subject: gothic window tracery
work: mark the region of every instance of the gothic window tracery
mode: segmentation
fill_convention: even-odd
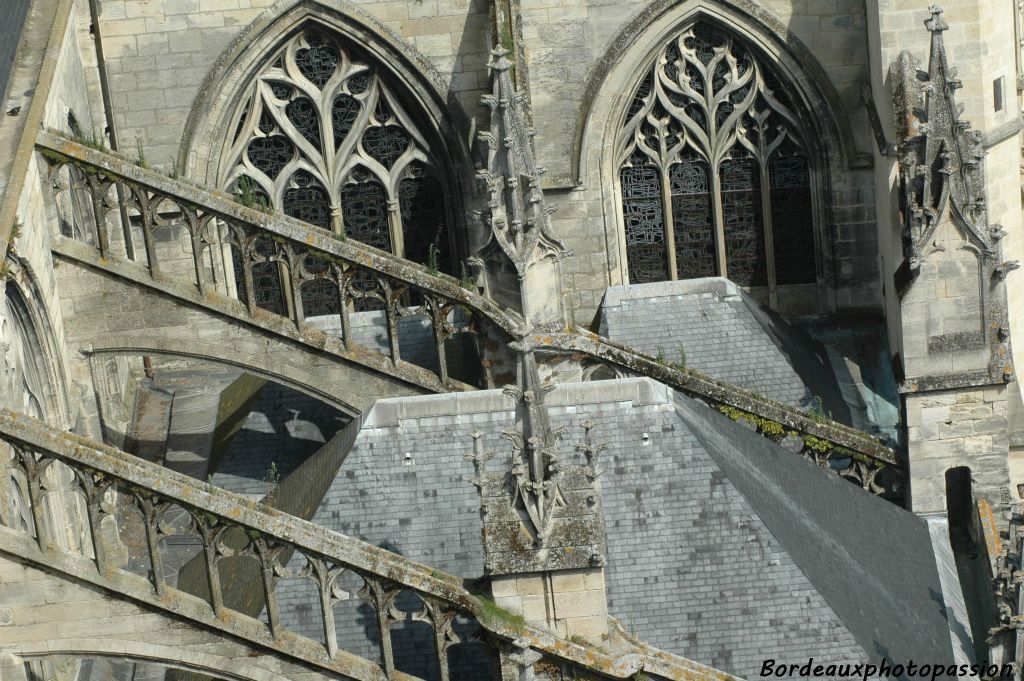
[[[434,244],[445,263],[449,261],[449,217],[443,184],[426,139],[376,67],[332,34],[310,26],[287,41],[254,78],[243,101],[239,103],[233,135],[222,161],[222,186],[316,226],[423,263],[429,254],[424,244]]]
[[[637,84],[616,149],[629,278],[632,283],[722,275],[749,287],[813,283],[816,279],[810,155],[792,99],[771,67],[731,34],[705,21],[697,21],[670,40]]]

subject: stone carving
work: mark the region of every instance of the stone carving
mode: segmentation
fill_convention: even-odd
[[[5,551],[25,560],[48,563],[59,573],[212,630],[259,644],[263,649],[300,660],[312,668],[363,681],[404,678],[392,651],[395,625],[413,620],[431,628],[428,677],[448,681],[458,672],[449,670],[449,652],[460,646],[482,670],[509,663],[528,679],[532,665],[540,663],[562,669],[568,678],[586,678],[596,670],[620,669],[639,660],[661,678],[681,678],[694,672],[695,664],[640,650],[616,659],[601,651],[570,646],[548,635],[496,616],[462,586],[461,580],[405,559],[399,555],[343,535],[322,532],[304,521],[279,513],[161,467],[67,433],[48,428],[40,422],[0,408],[0,464],[5,468],[0,488],[0,522]],[[363,601],[373,620],[381,657],[371,660],[341,647],[337,634],[337,619],[346,615],[334,605],[353,596]],[[197,546],[206,567],[208,592],[200,597],[182,592],[166,572],[169,536]],[[266,612],[260,620],[245,615],[224,595],[229,571],[224,561],[248,561],[259,569],[258,586]],[[282,619],[278,595],[282,581],[297,579],[310,583],[308,606],[322,617],[322,630],[314,634],[295,631]],[[132,538],[129,563],[116,563],[102,529],[113,520]],[[49,514],[57,489],[76,500],[76,511],[56,526]],[[78,532],[78,543],[54,542],[54,531]],[[420,604],[411,611],[400,606],[399,599]]]
[[[524,508],[539,547],[544,546],[557,509],[565,506],[566,501],[561,489],[562,470],[557,441],[565,429],[552,429],[543,403],[544,394],[553,390],[553,386],[540,386],[533,353],[525,353],[520,364],[521,386],[506,386],[503,391],[517,400],[517,427],[501,434],[512,443],[513,450],[510,483],[511,505]]]
[[[0,405],[39,419],[45,418],[43,406],[45,378],[39,375],[36,362],[32,361],[33,345],[25,325],[26,321],[15,307],[13,301],[9,299],[13,291],[3,294],[4,305],[3,315],[0,319]]]
[[[698,21],[670,39],[641,79],[634,93],[615,150],[619,177],[630,283],[722,275],[744,286],[811,283],[816,279],[811,191],[812,167],[796,104],[774,71],[738,38],[707,21]]]
[[[441,269],[449,269],[449,221],[442,183],[427,140],[376,69],[330,34],[310,29],[296,35],[268,60],[268,65],[256,75],[249,94],[237,113],[235,134],[226,140],[221,184],[253,203],[274,207],[291,216],[423,264],[432,258]]]
[[[482,450],[481,434],[474,434],[474,453],[465,457],[474,463],[475,475],[470,482],[480,489],[484,534],[485,568],[492,575],[597,567],[604,564],[605,542],[600,487],[597,481],[602,472],[596,463],[605,445],[597,443],[592,435],[596,425],[588,421],[583,424],[584,440],[574,448],[586,461],[585,466],[569,462],[559,450],[559,440],[566,428],[552,428],[544,397],[553,388],[541,385],[533,344],[528,340],[509,344],[518,355],[517,385],[504,387],[504,392],[515,400],[516,426],[503,432],[502,437],[511,443],[510,466],[500,475],[486,473],[484,464],[496,454]]]
[[[994,648],[1002,647],[1004,651],[1014,651],[1019,634],[1024,631],[1024,614],[1021,610],[1021,587],[1024,577],[1022,570],[1022,540],[1024,540],[1022,506],[1018,504],[1010,504],[1007,512],[1008,528],[1003,545],[1003,552],[995,559],[995,573],[992,580],[993,591],[996,601],[998,625],[989,629],[986,642]]]
[[[1005,233],[1000,225],[988,223],[985,183],[983,136],[960,117],[963,107],[955,102],[955,91],[963,86],[948,62],[942,34],[947,28],[941,7],[932,4],[925,25],[931,35],[930,54],[926,71],[909,52],[903,51],[891,68],[897,126],[904,253],[910,275],[910,288],[925,262],[934,257],[950,261],[951,265],[969,270],[956,279],[949,279],[962,288],[957,295],[973,297],[978,303],[965,312],[952,312],[947,308],[938,308],[946,326],[956,326],[957,335],[947,331],[946,338],[929,338],[929,352],[949,347],[954,351],[970,352],[974,346],[952,342],[954,337],[977,338],[977,346],[988,346],[991,354],[987,367],[983,364],[944,378],[929,378],[922,384],[920,375],[911,376],[916,385],[933,384],[951,387],[977,384],[978,380],[1003,382],[1013,380],[1006,316],[1005,279],[1020,263],[1002,260],[1000,243]],[[949,254],[940,243],[950,231],[963,240],[962,257]],[[980,318],[969,320],[966,315],[976,309]],[[981,273],[977,285],[970,270]]]
[[[912,271],[919,268],[937,227],[948,215],[967,237],[982,249],[987,258],[998,258],[995,246],[1000,234],[996,226],[988,227],[984,188],[984,155],[981,134],[959,117],[963,107],[955,103],[955,91],[963,86],[956,76],[956,68],[949,66],[942,36],[948,25],[943,21],[941,8],[933,4],[929,9],[932,17],[924,23],[931,34],[931,50],[927,71],[921,71],[917,60],[908,52],[901,53],[894,68],[894,91],[904,206],[904,238],[906,253]]]
[[[492,52],[490,67],[492,84],[491,93],[482,97],[482,102],[490,111],[490,126],[478,135],[485,154],[485,165],[477,174],[488,195],[486,212],[478,215],[488,229],[488,240],[480,250],[480,257],[485,260],[499,252],[511,261],[519,280],[519,306],[528,320],[544,322],[531,313],[539,305],[527,302],[527,288],[531,298],[538,297],[539,291],[525,283],[526,279],[537,273],[538,265],[548,259],[556,263],[570,254],[553,232],[550,217],[554,209],[546,205],[540,183],[545,169],[535,162],[531,141],[536,132],[528,127],[524,108],[525,94],[516,91],[509,72],[512,66],[505,49],[499,45]],[[550,273],[542,283],[549,305],[560,307],[559,276]]]

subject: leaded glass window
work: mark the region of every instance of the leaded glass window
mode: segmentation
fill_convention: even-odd
[[[625,127],[616,148],[629,278],[632,283],[723,275],[744,286],[814,283],[816,276],[810,159],[795,105],[771,65],[758,58],[743,42],[708,21],[698,21],[671,39],[639,82],[627,109]]]
[[[450,263],[449,213],[442,180],[427,140],[378,69],[356,49],[326,31],[311,28],[294,36],[267,61],[268,65],[254,77],[248,91],[238,107],[231,140],[224,151],[222,185],[237,194],[301,220],[426,264],[433,244],[437,263]]]

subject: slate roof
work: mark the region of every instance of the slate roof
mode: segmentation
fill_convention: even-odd
[[[677,396],[676,403],[679,416],[790,557],[810,581],[873,661],[894,660],[952,664],[951,630],[931,536],[926,520],[861,490],[803,458],[794,457],[753,432],[694,401]]]
[[[843,423],[850,423],[850,414],[836,381],[824,346],[751,298],[731,281],[718,277],[611,287],[606,291],[600,310],[599,334],[620,343],[673,362],[679,361],[683,348],[687,366],[717,378],[800,408],[815,408]]]
[[[596,440],[609,444],[602,457],[602,485],[608,548],[607,582],[610,612],[648,644],[743,677],[757,677],[763,658],[803,662],[809,657],[855,662],[880,656],[934,662],[952,660],[949,629],[943,614],[943,593],[926,524],[911,514],[874,497],[694,401],[646,378],[561,385],[546,398],[553,427],[566,426],[561,452],[568,457],[582,437],[582,421],[597,422]],[[496,390],[379,401],[367,415],[352,450],[313,521],[467,578],[483,575],[478,495],[470,481],[474,468],[463,456],[472,451],[472,432],[484,432],[484,447],[499,454],[488,466],[493,473],[508,465],[509,445],[499,435],[515,421],[511,398]],[[350,618],[339,617],[339,637],[351,651],[373,654],[371,623],[352,600]],[[315,631],[318,622],[288,606],[284,616]]]
[[[5,0],[3,9],[0,15],[0,99],[4,96],[13,67],[19,42],[30,4],[30,0]]]

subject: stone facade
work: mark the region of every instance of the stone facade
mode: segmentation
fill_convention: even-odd
[[[911,504],[915,512],[925,514],[942,514],[946,512],[946,470],[960,466],[970,467],[975,493],[996,508],[1003,507],[1010,493],[1010,481],[1008,469],[1007,393],[1014,388],[997,386],[984,389],[934,392],[906,395],[906,417],[911,465]]]
[[[1010,432],[1021,431],[1013,358],[1021,356],[1024,312],[1024,213],[1021,209],[1021,8],[1004,0],[962,0],[940,15],[917,0],[427,0],[17,0],[10,13],[27,18],[0,29],[0,85],[7,83],[0,126],[0,388],[0,406],[118,447],[126,447],[145,356],[163,354],[221,362],[282,382],[354,415],[368,412],[377,399],[511,383],[512,356],[564,341],[579,328],[607,332],[609,308],[628,319],[620,339],[657,355],[657,337],[676,333],[654,315],[628,317],[617,287],[630,285],[619,147],[629,109],[645,72],[673,38],[700,20],[722,28],[773,69],[790,101],[807,137],[813,282],[753,287],[746,295],[780,313],[825,328],[866,320],[885,325],[902,407],[900,463],[907,469],[908,506],[917,514],[947,514],[950,470],[969,468],[970,493],[997,517],[1023,498],[1024,467],[1009,467]],[[267,69],[266,56],[311,24],[357,46],[421,126],[443,178],[454,251],[450,278],[438,277],[437,261],[411,266],[398,256],[346,246],[343,232],[323,235],[231,203],[223,169],[242,90]],[[538,541],[510,552],[499,532],[454,540],[451,547],[422,546],[430,529],[416,525],[416,505],[366,505],[335,528],[384,542],[377,529],[392,529],[434,565],[470,576],[488,573],[495,602],[560,635],[598,641],[608,634],[608,612],[638,613],[638,603],[608,602],[606,586],[624,583],[624,548],[604,545],[608,511],[595,468],[554,466],[525,442],[553,434],[524,428],[534,404],[512,418],[523,440],[518,485],[480,486],[483,503],[503,504],[502,511],[478,522],[471,488],[448,494],[452,527],[504,522]],[[106,630],[83,631],[66,604],[46,596],[52,576],[0,562],[0,631],[17,632],[15,655],[40,656],[45,644],[38,618],[60,619],[69,656]],[[729,381],[770,362],[773,385],[748,385],[786,403],[818,412],[793,417],[821,425],[820,394],[773,349],[715,351],[742,330],[723,323],[710,342],[695,342],[678,356]],[[611,373],[640,369],[682,389],[683,383],[734,393],[680,367],[594,342],[599,351],[571,353],[565,376],[589,376],[601,354],[629,359],[600,365]],[[585,529],[546,547],[542,488],[562,473],[575,485],[562,498]],[[251,655],[251,649],[181,625],[174,629],[189,646],[223,648],[215,662],[188,647],[189,663],[212,673]],[[311,254],[334,266],[338,313],[303,316],[303,284],[327,280],[305,260]],[[381,464],[356,446],[353,462],[417,493],[415,450]],[[88,175],[61,153],[56,133],[124,156],[105,166],[94,158]],[[251,291],[254,262],[279,282],[283,313],[263,314]],[[164,616],[96,605],[126,629],[138,620],[141,640],[164,625]],[[320,678],[258,655],[247,662],[259,678]],[[115,235],[116,256],[76,234],[90,214]],[[398,417],[386,427],[419,427],[440,450],[450,432],[442,422]],[[77,501],[49,520],[74,526],[59,543],[73,550],[83,543]],[[952,198],[905,190],[919,178],[953,174]],[[496,397],[468,419],[487,429],[513,409]],[[355,300],[359,268],[375,277],[380,305]],[[925,121],[911,119],[941,93],[960,88],[957,100]],[[445,461],[429,469],[432,486],[465,481]],[[719,666],[732,661],[695,636],[688,646]],[[202,231],[212,224],[246,225],[237,241]],[[533,386],[519,380],[519,401],[540,400],[539,374],[531,370]],[[138,255],[124,234],[154,235],[157,243]],[[787,408],[746,392],[740,398],[788,418]],[[761,431],[790,428],[758,414],[751,422]],[[680,324],[708,336],[710,324],[694,315]],[[392,231],[404,206],[394,197],[386,205]],[[246,264],[232,277],[232,248],[245,250]],[[152,191],[153,205],[129,202],[140,186]],[[643,494],[635,496],[636,523],[647,520]],[[943,62],[935,67],[936,33],[944,33]],[[621,510],[631,503],[623,484],[612,502]],[[377,131],[387,131],[388,112],[373,111]],[[256,242],[264,236],[275,252],[265,257]],[[142,658],[154,641],[131,642]],[[90,194],[81,187],[102,180],[104,191]],[[93,603],[89,586],[73,597]],[[765,321],[755,335],[779,329]],[[636,573],[636,584],[658,576]]]

